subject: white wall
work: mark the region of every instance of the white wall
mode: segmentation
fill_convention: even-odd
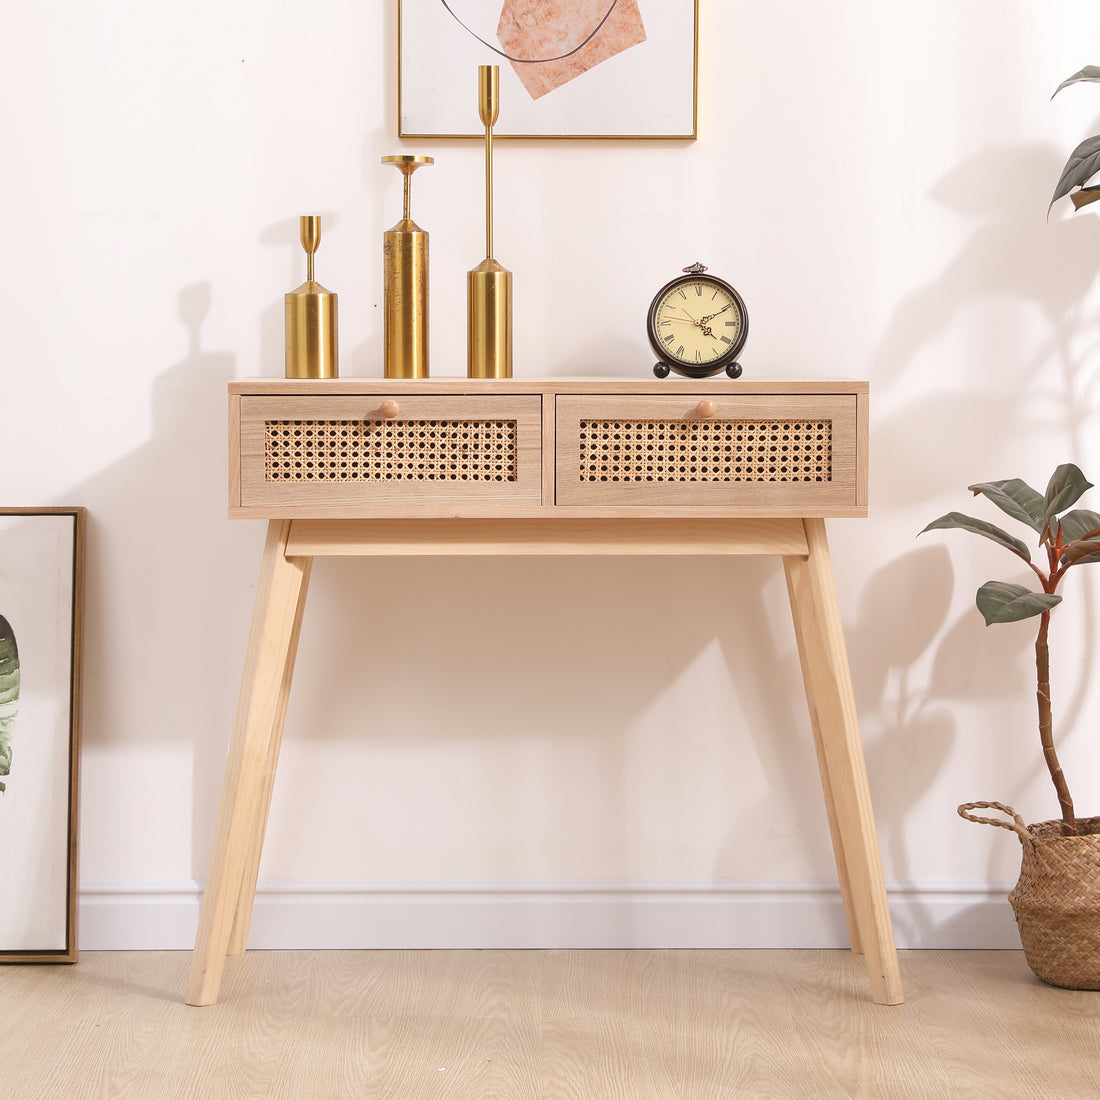
[[[1020,579],[1007,554],[958,533],[914,538],[930,518],[969,505],[968,482],[1019,475],[1041,486],[1057,463],[1073,459],[1097,477],[1100,221],[1045,208],[1065,155],[1098,126],[1100,92],[1087,84],[1049,99],[1060,79],[1100,57],[1100,9],[1089,0],[998,0],[756,4],[701,0],[699,140],[694,143],[499,143],[496,170],[496,253],[515,274],[516,375],[649,375],[643,316],[655,288],[697,258],[743,291],[753,326],[743,362],[752,378],[855,376],[872,382],[872,517],[832,523],[832,544],[899,943],[914,945],[1011,945],[1012,918],[1000,897],[1018,869],[1018,846],[1008,834],[961,823],[953,808],[974,797],[1012,801],[1030,821],[1057,813],[1036,752],[1026,625],[985,630],[971,604],[974,587],[991,576]],[[378,158],[403,150],[437,157],[415,180],[414,216],[432,235],[433,374],[464,374],[464,272],[482,259],[481,152],[477,144],[396,140],[395,2],[158,4],[5,4],[0,361],[6,458],[0,505],[86,504],[90,512],[82,810],[83,946],[189,946],[209,850],[265,525],[225,519],[225,382],[282,373],[282,294],[303,279],[297,215],[324,215],[317,276],[340,295],[342,374],[381,375],[381,235],[400,215],[400,178]],[[317,563],[264,862],[256,943],[488,942],[842,943],[843,931],[779,565],[624,561]],[[1054,633],[1056,718],[1082,813],[1096,811],[1097,579],[1082,569],[1066,586],[1086,607],[1059,610]],[[564,327],[558,318],[590,294],[600,305]]]

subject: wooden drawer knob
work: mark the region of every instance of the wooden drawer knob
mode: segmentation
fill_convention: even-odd
[[[705,418],[714,416],[716,411],[716,406],[714,401],[706,399],[699,402],[696,408],[697,415]]]
[[[398,417],[400,413],[400,407],[398,402],[391,399],[384,400],[380,407],[380,412],[383,418],[389,419],[393,419]]]

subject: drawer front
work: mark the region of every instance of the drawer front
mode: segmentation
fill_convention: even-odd
[[[558,396],[556,408],[556,503],[560,506],[632,506],[741,508],[823,514],[859,508],[858,480],[863,476],[857,456],[857,400],[855,395],[726,396],[688,393],[664,396]]]
[[[242,396],[240,402],[240,507],[322,514],[339,508],[346,515],[399,505],[403,511],[439,509],[469,514],[541,503],[541,396],[431,396],[391,392],[341,397],[302,396]]]

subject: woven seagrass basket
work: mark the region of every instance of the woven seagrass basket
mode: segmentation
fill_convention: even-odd
[[[1078,819],[1078,836],[1063,836],[1061,820],[1041,822],[1027,826],[1012,808],[996,802],[979,802],[960,805],[957,812],[967,820],[1007,829],[1018,834],[1022,845],[1022,862],[1019,880],[1008,898],[1015,913],[1025,958],[1035,975],[1050,985],[1081,990],[1100,990],[1100,817]],[[996,809],[1012,819],[1011,823],[972,815],[969,811],[982,808]]]

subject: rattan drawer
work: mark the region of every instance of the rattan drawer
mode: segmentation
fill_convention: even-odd
[[[383,392],[330,397],[296,394],[240,397],[239,420],[239,500],[230,506],[275,515],[380,514],[391,507],[406,514],[424,509],[472,515],[541,503],[541,397],[537,395],[431,395],[387,390]],[[382,409],[384,401],[397,404],[397,413]]]
[[[724,396],[709,392],[660,395],[558,395],[556,403],[556,505],[565,506],[715,507],[820,514],[857,508],[863,503],[857,456],[857,397],[853,394],[811,394]]]

